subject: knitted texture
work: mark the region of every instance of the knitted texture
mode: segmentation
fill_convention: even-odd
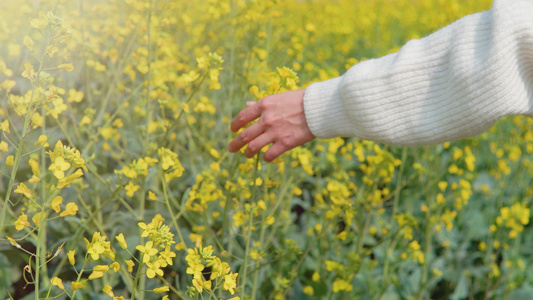
[[[361,62],[348,70],[343,76],[310,85],[305,91],[304,104],[306,119],[313,134],[320,138],[356,136],[360,138],[396,145],[418,146],[434,144],[476,135],[490,128],[500,117],[519,114],[533,115],[533,0],[495,0],[491,10],[467,16],[424,38],[409,41],[398,52],[376,59]]]

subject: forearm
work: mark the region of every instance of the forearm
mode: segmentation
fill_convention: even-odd
[[[306,118],[312,133],[318,137],[351,136],[398,145],[428,145],[475,135],[488,129],[500,117],[513,114],[532,114],[533,101],[533,0],[496,0],[492,10],[468,16],[423,39],[410,41],[398,52],[384,57],[359,63],[341,77],[309,86],[305,93],[304,102]]]

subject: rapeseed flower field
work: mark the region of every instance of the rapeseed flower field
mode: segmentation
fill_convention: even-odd
[[[0,1],[0,238],[0,298],[5,299],[474,299],[533,299],[532,236],[528,235],[533,169],[533,120],[523,117],[506,118],[481,136],[430,147],[400,148],[352,138],[320,140],[294,150],[267,164],[259,156],[249,159],[225,150],[233,135],[228,128],[231,118],[250,101],[340,75],[356,62],[397,51],[408,40],[423,37],[468,14],[490,9],[491,1],[449,0],[5,0]]]

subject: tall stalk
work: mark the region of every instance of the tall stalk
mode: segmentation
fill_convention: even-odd
[[[36,89],[38,86],[38,82],[32,82],[32,90],[31,94],[30,99],[26,113],[24,117],[23,130],[18,144],[16,148],[16,151],[14,159],[14,164],[11,170],[10,178],[7,189],[6,195],[5,195],[0,216],[0,237],[3,237],[4,233],[5,219],[7,213],[9,201],[14,184],[15,178],[17,174],[18,168],[22,155],[22,151],[25,137],[29,130],[31,118],[34,110],[35,99]],[[40,60],[39,68],[34,77],[38,79],[43,67],[44,54]]]
[[[250,248],[251,240],[252,238],[254,210],[254,202],[256,199],[256,182],[260,157],[260,154],[256,155],[256,159],[253,174],[253,183],[251,197],[250,207],[250,211],[248,225],[248,229],[247,236],[245,242],[245,248],[244,259],[243,263],[241,267],[240,275],[241,281],[241,287],[242,292],[245,292],[245,287],[247,278],[248,264]]]
[[[392,219],[396,216],[398,209],[400,195],[400,191],[402,187],[403,174],[404,172],[407,153],[408,148],[404,147],[402,151],[401,162],[396,184],[395,195],[394,193],[392,212]],[[383,282],[382,289],[383,287],[382,295],[386,292],[389,284],[390,258],[394,249],[395,243],[396,242],[392,241],[393,237],[389,237],[391,238],[387,239],[386,246],[385,258],[383,272]]]
[[[150,139],[150,135],[149,130],[152,119],[152,108],[150,99],[151,85],[151,67],[152,59],[151,30],[151,22],[153,6],[153,0],[150,0],[147,21],[147,33],[148,55],[147,59],[148,61],[147,83],[146,100],[146,124],[144,141],[142,149],[144,154],[148,155],[149,151]],[[142,220],[144,217],[144,213],[146,202],[146,197],[144,191],[144,184],[142,190],[143,192],[140,197],[140,209],[139,214]],[[139,299],[144,299],[145,294],[144,293],[146,282],[146,277],[141,275],[139,285]],[[138,287],[136,285],[142,266],[142,264],[139,268],[135,281],[134,288]],[[133,293],[132,298],[133,300]]]

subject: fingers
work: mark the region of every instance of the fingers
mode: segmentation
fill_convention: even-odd
[[[263,156],[263,159],[267,162],[271,162],[285,152],[285,151],[290,150],[280,143],[275,143],[267,150]]]
[[[230,127],[231,131],[236,132],[249,123],[256,119],[260,120],[242,131],[229,143],[228,150],[235,153],[248,144],[248,146],[244,153],[246,157],[250,158],[259,152],[265,145],[274,144],[265,152],[264,161],[271,162],[283,153],[297,146],[307,143],[315,138],[311,132],[306,122],[303,106],[303,99],[305,90],[301,89],[268,96],[257,102],[246,102],[247,108],[243,109],[232,121]]]
[[[248,144],[248,146],[244,153],[247,158],[251,158],[252,157],[260,151],[265,146],[274,142],[274,138],[271,134],[267,133],[263,133]]]
[[[249,105],[248,107],[244,109],[232,120],[230,128],[232,132],[236,132],[241,128],[250,122],[258,118],[261,114],[261,112],[260,105]]]
[[[236,152],[240,150],[243,146],[252,141],[257,137],[264,132],[264,127],[258,122],[256,122],[249,127],[244,130],[236,137],[230,142],[228,149],[231,152]]]

